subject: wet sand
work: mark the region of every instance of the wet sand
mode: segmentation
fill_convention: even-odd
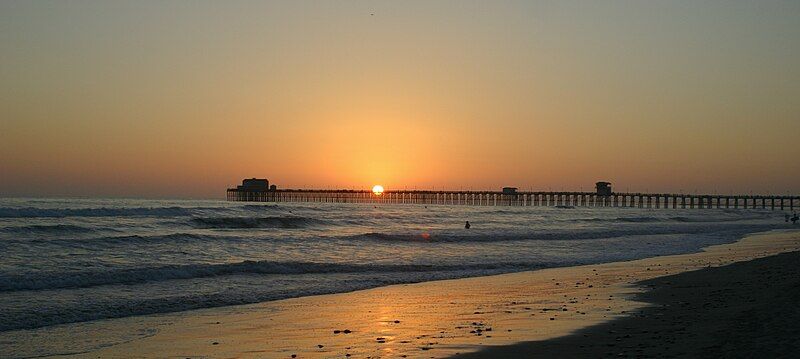
[[[798,266],[769,269],[754,277],[747,268],[724,276],[728,280],[706,288],[700,278],[689,288],[678,279],[661,277],[800,250],[800,232],[774,232],[749,237],[732,244],[710,247],[700,253],[659,257],[634,261],[542,270],[493,276],[390,286],[348,293],[307,297],[255,304],[158,315],[133,317],[67,325],[41,329],[0,333],[0,341],[10,357],[71,353],[75,357],[223,357],[312,358],[371,357],[447,357],[471,352],[480,357],[545,355],[549,347],[575,356],[668,354],[660,349],[664,346],[678,348],[698,315],[717,305],[722,312],[739,309],[722,301],[741,304],[736,290],[729,292],[722,284],[750,283],[748,289],[771,285],[770,280],[783,278]],[[724,341],[737,337],[716,335],[704,342],[696,338],[696,347],[728,349]],[[658,324],[658,333],[644,333],[634,324],[619,324],[646,318]],[[710,313],[705,320],[709,332],[734,324],[717,320],[725,315]],[[775,301],[772,316],[795,309]],[[686,274],[689,278],[696,273],[719,273],[738,265]],[[642,295],[648,285],[655,285],[656,291]],[[648,352],[643,347],[648,343],[660,343]],[[707,274],[704,280],[713,281],[719,274]],[[791,262],[791,256],[780,256],[779,260]],[[697,293],[705,293],[706,297],[691,299]],[[765,299],[758,297],[753,307]],[[590,340],[582,335],[598,335]],[[645,286],[635,284],[646,280]]]
[[[626,317],[584,329],[567,336],[548,340],[487,348],[478,352],[454,356],[458,358],[529,358],[533,356],[579,358],[614,357],[642,357],[646,358],[667,357],[782,358],[797,357],[800,348],[800,252],[791,252],[754,260],[647,280],[639,284],[652,289],[635,297],[651,305]]]

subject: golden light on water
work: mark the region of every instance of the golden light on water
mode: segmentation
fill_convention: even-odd
[[[375,185],[372,189],[372,190],[375,195],[379,195],[383,194],[384,190],[384,188],[380,185]]]

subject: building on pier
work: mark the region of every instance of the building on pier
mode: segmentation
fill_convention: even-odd
[[[604,182],[600,181],[602,182],[596,182],[596,192],[598,196],[611,196],[612,194],[611,183],[609,182]]]
[[[273,184],[271,186],[267,179],[263,178],[251,178],[242,180],[242,184],[237,186],[236,188],[229,188],[227,191],[227,200],[232,201],[276,201],[276,195],[278,191],[277,186]]]
[[[269,181],[266,179],[251,178],[249,179],[244,179],[241,186],[237,186],[237,190],[242,191],[255,192],[266,191],[272,188],[269,185]]]

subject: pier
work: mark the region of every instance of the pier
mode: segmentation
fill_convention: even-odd
[[[487,206],[558,206],[591,207],[677,208],[709,209],[713,208],[734,209],[745,209],[794,210],[800,208],[800,196],[747,195],[686,194],[649,193],[556,192],[531,191],[527,192],[495,191],[447,191],[425,190],[387,190],[379,194],[366,190],[348,190],[282,189],[250,190],[239,188],[229,188],[226,197],[229,201],[276,202],[360,203],[377,204],[462,205]]]

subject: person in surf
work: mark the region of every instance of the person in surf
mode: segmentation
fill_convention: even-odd
[[[470,229],[471,227],[470,223],[468,222],[470,221],[466,221],[465,228],[466,229]]]
[[[800,218],[797,213],[794,213],[793,217],[791,219],[792,223],[795,224],[796,224],[799,219],[800,221]]]

